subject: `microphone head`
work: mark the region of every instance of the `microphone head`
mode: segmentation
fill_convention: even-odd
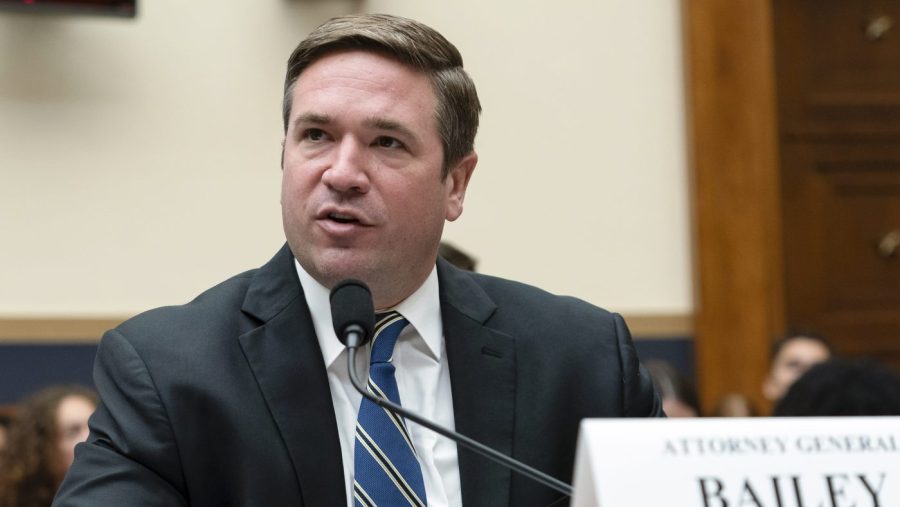
[[[335,334],[346,347],[348,331],[358,331],[361,335],[361,345],[367,342],[371,337],[375,323],[374,306],[370,290],[364,282],[353,279],[347,279],[338,283],[331,289],[330,296],[332,318]],[[354,330],[353,326],[359,327]]]

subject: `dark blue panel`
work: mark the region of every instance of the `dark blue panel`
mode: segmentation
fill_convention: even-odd
[[[40,345],[8,344],[0,346],[0,405],[17,403],[25,396],[44,387],[55,384],[76,384],[92,386],[92,367],[97,348],[96,344],[44,344]],[[635,340],[635,346],[642,361],[658,359],[667,361],[690,379],[695,379],[693,341],[690,337],[676,338],[647,338]]]
[[[57,384],[76,384],[92,387],[92,368],[97,349],[97,344],[46,344],[37,345],[15,344],[0,345],[0,405],[18,403],[25,396],[47,386]]]

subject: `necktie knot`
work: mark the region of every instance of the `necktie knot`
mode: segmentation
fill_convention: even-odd
[[[401,331],[405,328],[409,321],[396,311],[389,311],[376,314],[376,322],[373,335],[373,342],[371,354],[371,363],[383,363],[390,362],[392,357],[394,348]]]

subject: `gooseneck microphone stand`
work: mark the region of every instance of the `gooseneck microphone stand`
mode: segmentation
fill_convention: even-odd
[[[383,398],[371,394],[358,377],[355,365],[355,358],[358,345],[351,345],[363,341],[358,339],[348,339],[347,343],[349,376],[354,387],[366,398],[382,407],[448,438],[453,440],[476,453],[524,475],[542,484],[568,496],[572,496],[572,486],[535,469],[461,434],[457,433],[438,425]],[[349,330],[348,334],[352,334],[356,331]]]

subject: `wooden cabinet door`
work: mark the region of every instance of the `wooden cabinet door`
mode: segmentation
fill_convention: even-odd
[[[900,0],[777,0],[773,5],[778,113],[785,284],[786,323],[789,328],[818,330],[833,341],[839,354],[877,357],[900,367],[900,26]]]
[[[818,330],[831,339],[839,353],[852,356],[874,356],[900,367],[900,145],[854,141],[842,143],[785,143],[782,147],[782,183],[786,305],[788,327]]]

